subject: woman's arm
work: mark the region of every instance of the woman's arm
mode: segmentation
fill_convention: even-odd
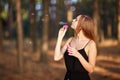
[[[63,58],[63,54],[64,54],[67,48],[67,46],[72,39],[72,37],[70,37],[66,42],[64,46],[61,48],[61,46],[62,40],[58,38],[57,41],[55,49],[54,60],[57,61]]]
[[[94,41],[91,41],[89,46],[88,55],[88,62],[84,59],[82,55],[75,49],[74,48],[70,48],[69,51],[71,54],[68,55],[73,56],[77,57],[85,69],[90,73],[92,73],[94,70],[96,60],[97,50],[96,45]]]
[[[61,47],[62,39],[58,38],[57,41],[55,48],[54,60],[56,61],[60,60],[63,56],[63,53],[61,53]]]
[[[62,28],[60,28],[58,35],[57,42],[55,48],[54,60],[56,61],[60,60],[63,56],[63,54],[61,54],[61,44],[64,36],[67,30],[67,28],[66,30],[63,26]]]
[[[89,47],[88,54],[88,62],[85,60],[81,54],[78,56],[78,58],[81,63],[86,70],[90,73],[92,73],[94,70],[95,65],[96,61],[96,57],[97,53],[96,44],[92,41]]]
[[[64,51],[65,53],[66,47],[66,43],[62,49],[61,50],[61,45],[63,38],[64,37],[68,27],[69,26],[65,25],[61,28],[60,29],[58,35],[57,42],[55,48],[54,60],[56,61],[60,60],[63,56]]]

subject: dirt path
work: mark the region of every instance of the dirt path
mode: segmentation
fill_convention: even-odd
[[[0,53],[0,80],[63,80],[65,73],[65,69],[64,60],[62,60],[58,62],[53,61],[53,49],[52,47],[48,54],[48,63],[46,64],[40,63],[39,60],[39,51],[35,53],[34,54],[29,51],[25,51],[24,54],[24,73],[20,74],[18,72],[19,69],[18,68],[16,58],[17,58],[17,54],[16,49],[12,48],[5,51],[5,53]],[[96,67],[94,73],[91,74],[91,79],[94,80],[120,80],[120,57],[119,59],[120,53],[120,46],[113,46],[109,47],[99,47],[98,49],[98,53]]]

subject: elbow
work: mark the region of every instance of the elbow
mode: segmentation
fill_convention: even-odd
[[[89,72],[90,74],[94,72],[94,70],[90,70]]]
[[[54,58],[54,61],[58,61],[58,59]]]
[[[54,61],[59,61],[59,59],[55,57],[54,56]]]
[[[90,74],[94,72],[94,68],[91,68],[89,71]]]
[[[59,61],[61,59],[61,56],[57,54],[56,53],[58,53],[58,52],[55,52],[55,55],[54,55],[54,61]],[[60,54],[60,53],[59,53]]]

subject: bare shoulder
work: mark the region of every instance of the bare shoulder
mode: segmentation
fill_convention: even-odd
[[[95,41],[91,40],[89,46],[92,47],[96,47],[96,45]]]

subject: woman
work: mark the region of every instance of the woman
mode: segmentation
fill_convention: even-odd
[[[55,50],[54,60],[57,61],[63,58],[64,57],[66,68],[67,70],[64,80],[90,80],[89,73],[92,73],[94,70],[96,59],[97,51],[96,44],[94,40],[94,26],[93,21],[89,16],[85,15],[78,15],[80,16],[76,16],[78,17],[72,21],[71,28],[74,29],[74,36],[69,38],[66,42],[64,46],[61,49],[61,46],[62,40],[67,30],[67,28],[62,27],[59,31],[58,37],[56,45]]]

